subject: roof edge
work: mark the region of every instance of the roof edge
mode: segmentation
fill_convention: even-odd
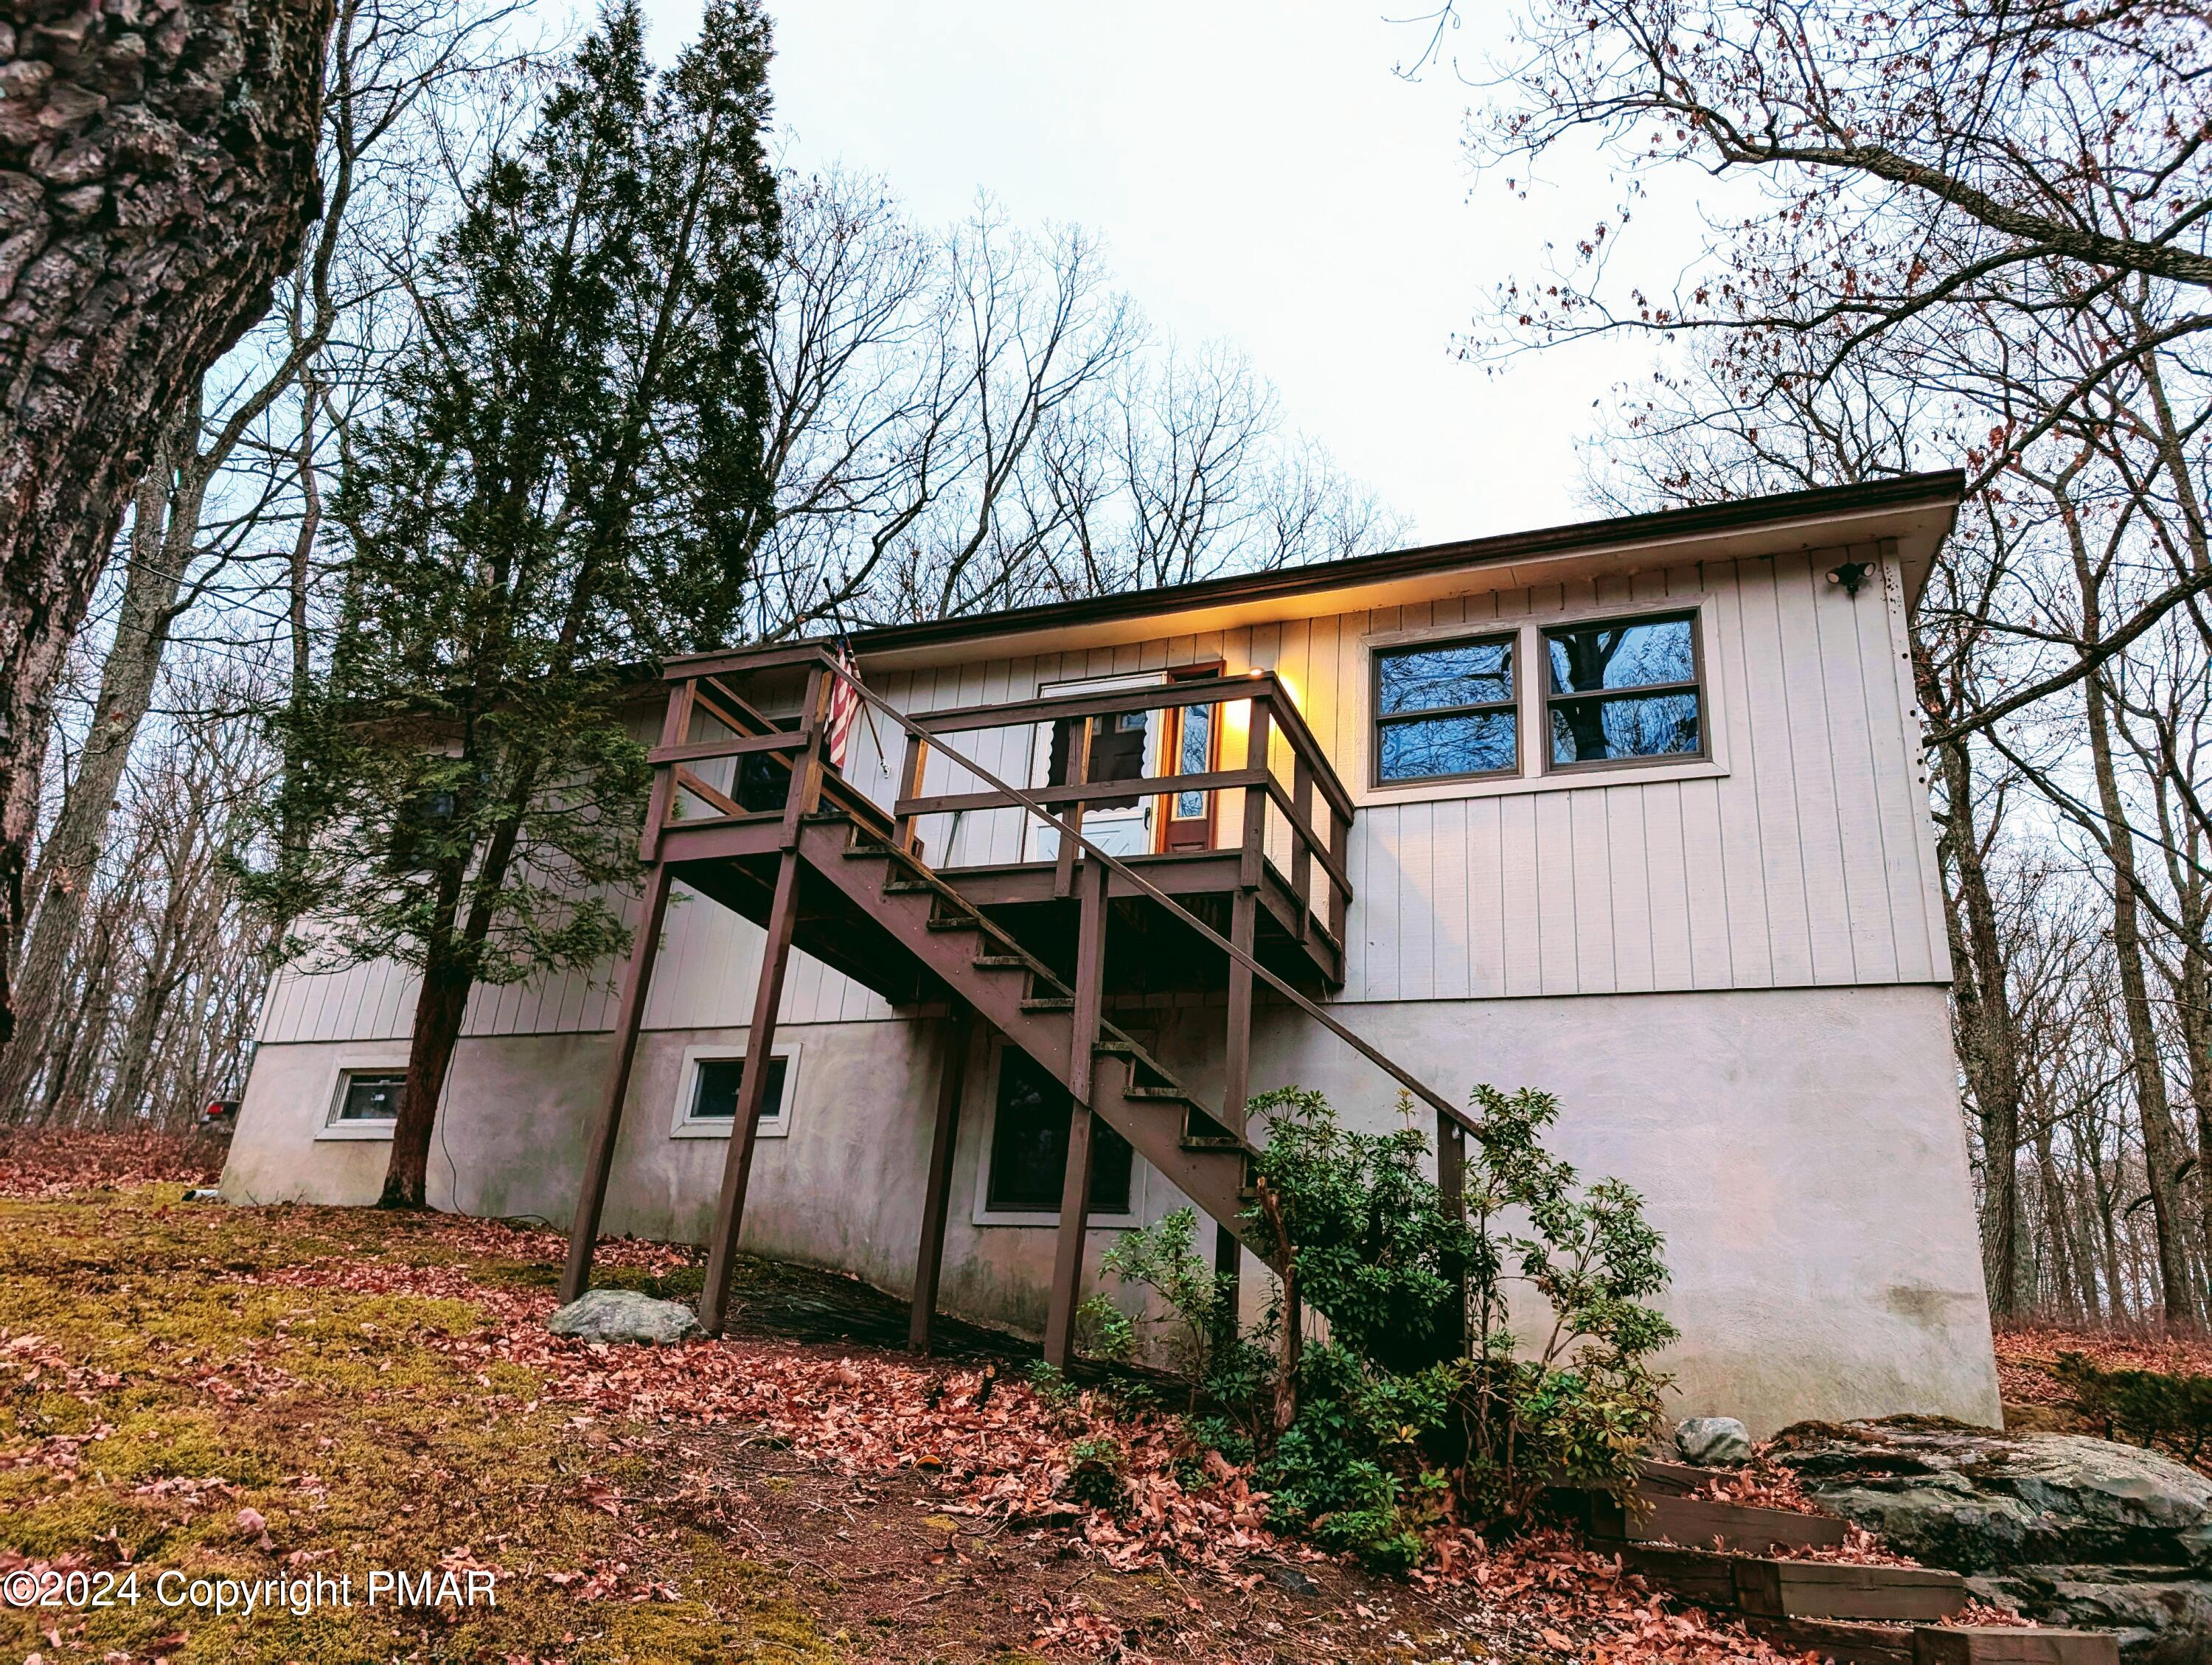
[[[1419,546],[1306,566],[1236,574],[1174,586],[1113,593],[971,616],[854,631],[851,642],[858,653],[896,652],[1031,630],[1050,629],[1308,593],[1462,568],[1474,568],[1561,553],[1598,553],[1613,547],[1889,510],[1958,507],[1965,498],[1965,472],[1954,469],[1861,483],[1808,489]]]

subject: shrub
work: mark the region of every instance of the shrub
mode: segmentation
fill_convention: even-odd
[[[1252,1101],[1250,1115],[1268,1124],[1247,1224],[1273,1241],[1284,1290],[1259,1325],[1240,1332],[1230,1319],[1227,1285],[1194,1254],[1196,1219],[1188,1209],[1123,1237],[1105,1262],[1120,1280],[1158,1293],[1193,1408],[1185,1426],[1195,1443],[1255,1468],[1255,1486],[1271,1495],[1271,1521],[1385,1571],[1405,1571],[1420,1560],[1427,1533],[1449,1521],[1483,1528],[1518,1523],[1541,1488],[1563,1482],[1627,1492],[1640,1449],[1659,1425],[1665,1378],[1650,1362],[1675,1332],[1649,1301],[1666,1285],[1662,1238],[1644,1218],[1640,1197],[1615,1181],[1583,1186],[1573,1169],[1543,1149],[1559,1104],[1541,1092],[1504,1093],[1477,1089],[1462,1212],[1452,1209],[1425,1169],[1430,1149],[1401,1097],[1406,1127],[1378,1135],[1346,1129],[1322,1094],[1288,1089]],[[1516,1283],[1540,1298],[1549,1318],[1525,1340],[1514,1328],[1507,1296]],[[1309,1305],[1328,1320],[1328,1342],[1304,1346],[1300,1310]]]
[[[1303,1361],[1291,1334],[1280,1349],[1276,1420],[1302,1472],[1263,1470],[1263,1480],[1281,1485],[1285,1511],[1313,1498],[1312,1474],[1371,1463],[1400,1482],[1391,1510],[1371,1486],[1354,1511],[1387,1543],[1407,1516],[1422,1516],[1447,1474],[1452,1514],[1480,1526],[1518,1521],[1543,1487],[1563,1482],[1624,1491],[1634,1482],[1637,1452],[1658,1424],[1665,1380],[1649,1362],[1675,1333],[1648,1300],[1667,1284],[1660,1237],[1643,1218],[1640,1197],[1615,1181],[1583,1188],[1571,1166],[1545,1151],[1541,1137],[1559,1115],[1556,1099],[1528,1090],[1509,1096],[1486,1086],[1476,1090],[1461,1218],[1422,1169],[1428,1149],[1401,1095],[1407,1128],[1384,1136],[1347,1132],[1320,1094],[1287,1091],[1253,1105],[1275,1117],[1258,1167],[1259,1218],[1272,1228],[1292,1301],[1310,1303],[1328,1321],[1335,1357]],[[1541,1297],[1551,1316],[1528,1351],[1514,1328],[1507,1294],[1516,1282]]]
[[[2060,1352],[2051,1372],[2068,1390],[2069,1407],[2101,1427],[2106,1437],[2167,1450],[2192,1464],[2198,1462],[2212,1437],[2212,1375],[2179,1376],[2132,1368],[2106,1370],[2080,1352]]]

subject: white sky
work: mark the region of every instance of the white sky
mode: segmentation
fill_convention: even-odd
[[[1435,540],[1575,520],[1573,441],[1593,424],[1592,401],[1650,361],[1636,346],[1553,354],[1498,376],[1452,357],[1451,337],[1471,327],[1480,300],[1504,276],[1537,270],[1544,236],[1574,236],[1605,211],[1612,195],[1601,175],[1524,205],[1468,171],[1461,140],[1470,90],[1434,69],[1417,85],[1394,76],[1391,66],[1417,49],[1419,30],[1387,24],[1371,0],[1131,0],[1077,6],[1058,0],[770,0],[779,51],[773,81],[784,154],[801,167],[836,161],[883,175],[921,219],[951,221],[988,189],[1021,222],[1077,221],[1104,235],[1113,276],[1157,325],[1181,337],[1229,337],[1279,386],[1289,414]],[[696,26],[698,0],[647,0],[655,57],[665,62]],[[1484,44],[1462,31],[1454,49],[1479,65]]]

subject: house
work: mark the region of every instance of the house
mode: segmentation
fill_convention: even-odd
[[[867,695],[831,768],[842,686],[823,644],[702,656],[670,665],[636,943],[628,967],[477,993],[444,1105],[429,1181],[438,1206],[711,1243],[707,1317],[733,1243],[915,1294],[919,1333],[939,1309],[1068,1343],[1069,1310],[1114,1232],[1185,1204],[1233,1223],[1244,1182],[1246,1098],[1279,1084],[1317,1087],[1362,1125],[1395,1127],[1402,1085],[1455,1145],[1451,1114],[1477,1083],[1546,1088],[1564,1101],[1559,1146],[1586,1174],[1629,1181],[1668,1239],[1681,1413],[1737,1413],[1762,1431],[1796,1419],[1916,1411],[1992,1423],[1998,1401],[1947,1012],[1946,937],[1909,655],[1907,616],[1961,498],[1948,473],[1587,524],[865,633],[851,642]],[[276,977],[222,1188],[232,1200],[366,1203],[378,1194],[414,988],[398,968]],[[1257,1303],[1261,1265],[1227,1234],[1218,1247]]]

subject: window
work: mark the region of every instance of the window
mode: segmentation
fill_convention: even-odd
[[[695,1065],[694,1083],[684,1119],[693,1122],[733,1123],[743,1082],[746,1060],[742,1058],[700,1059]],[[769,1059],[767,1077],[756,1127],[781,1121],[790,1060],[781,1055]]]
[[[1376,778],[1379,784],[1457,778],[1511,771],[1517,761],[1512,639],[1505,636],[1389,650],[1376,654]]]
[[[332,1117],[333,1123],[356,1123],[395,1120],[405,1080],[404,1071],[349,1070],[343,1073],[337,1106]]]
[[[1065,1086],[1019,1050],[1010,1046],[1001,1051],[985,1206],[989,1212],[1057,1214],[1066,1171],[1072,1100]],[[1100,1120],[1094,1126],[1089,1210],[1096,1215],[1124,1215],[1130,1212],[1133,1150],[1119,1133]]]
[[[1646,757],[1702,754],[1704,744],[1695,620],[1685,617],[1580,625],[1543,632],[1549,679],[1547,701],[1551,764],[1562,766]]]

